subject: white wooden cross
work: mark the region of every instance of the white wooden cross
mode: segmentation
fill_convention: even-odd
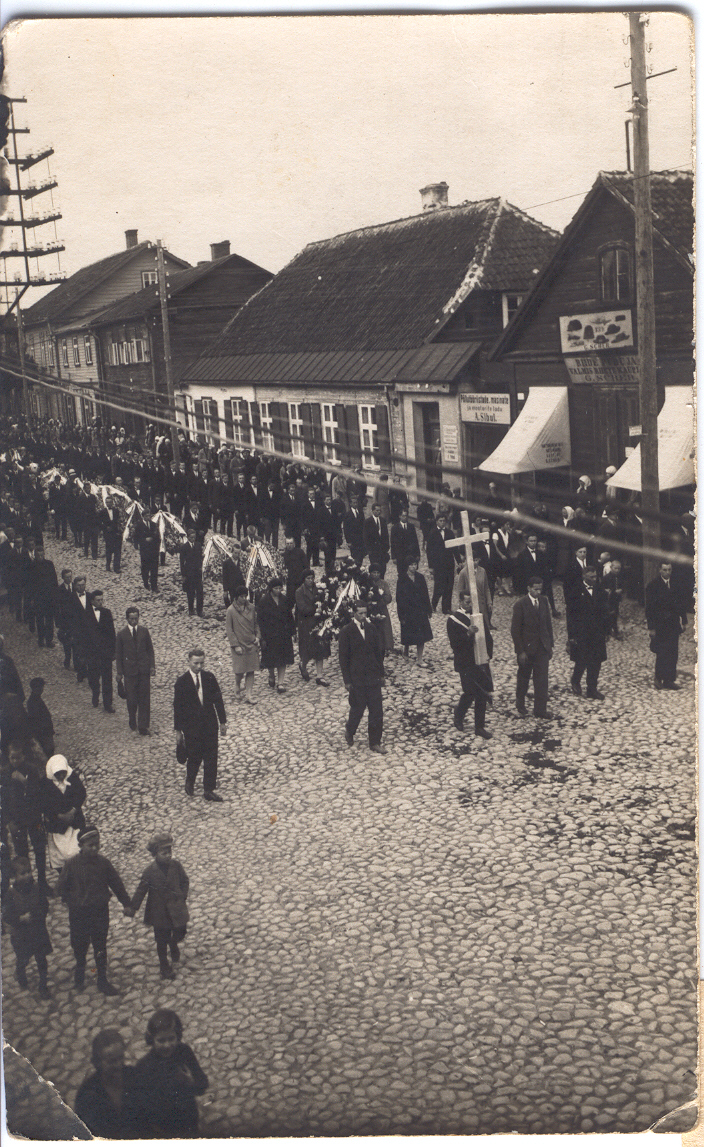
[[[460,537],[445,541],[446,548],[465,546],[467,568],[471,605],[472,623],[479,631],[474,635],[475,641],[475,664],[480,665],[488,664],[489,658],[486,643],[484,617],[479,608],[479,601],[473,557],[472,543],[490,541],[490,533],[471,533],[468,512],[463,510],[460,515],[462,523],[463,531]]]

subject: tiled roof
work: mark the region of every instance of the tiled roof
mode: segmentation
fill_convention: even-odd
[[[208,351],[181,375],[181,383],[235,384],[240,383],[313,383],[340,384],[355,383],[434,382],[452,380],[481,346],[480,342],[426,344],[418,349],[395,351],[372,351],[272,353],[210,357]]]
[[[29,325],[46,321],[56,321],[65,317],[67,311],[79,300],[152,246],[149,241],[144,241],[131,248],[127,248],[87,266],[79,270],[34,304],[24,312],[25,323]],[[189,267],[186,262],[172,255],[168,256],[183,267]]]
[[[121,321],[142,316],[160,305],[158,285],[151,285],[110,305],[105,309],[91,316],[90,326]],[[261,272],[265,270],[234,253],[218,259],[179,271],[170,273],[168,277],[168,293],[172,298],[217,269],[231,264],[235,269],[241,264],[243,270]],[[229,289],[226,302],[235,306],[242,305],[252,294],[251,282],[243,278],[241,293],[241,297]]]
[[[693,174],[689,171],[669,170],[650,174],[650,187],[654,229],[690,263],[693,250],[694,234]],[[633,173],[615,172],[599,172],[599,180],[607,186],[616,190],[632,207],[634,200]]]
[[[237,354],[388,350],[414,349],[432,338],[473,288],[525,291],[533,280],[534,269],[542,265],[558,241],[558,234],[498,198],[445,208],[355,231],[309,245],[237,313],[206,354],[209,359]]]

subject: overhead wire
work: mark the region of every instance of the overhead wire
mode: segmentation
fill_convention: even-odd
[[[404,484],[403,491],[449,508],[470,511],[483,518],[497,517],[496,509],[480,501],[453,497],[420,486]],[[522,512],[505,514],[524,527],[532,526],[538,533],[547,533],[566,539],[574,546],[578,541],[588,545],[594,544],[595,536],[579,530],[567,528]],[[679,565],[693,566],[693,559],[679,552],[622,541],[609,542],[609,551],[632,554],[639,557],[646,556]],[[261,448],[262,452],[290,463],[306,464],[329,473],[357,481],[361,480],[359,472],[341,465],[299,456],[273,448]],[[141,418],[145,418],[144,411],[102,397],[94,399],[97,404]],[[54,392],[75,396],[75,392],[53,380],[49,381],[38,374],[32,376],[32,381]],[[151,422],[185,432],[189,429],[175,419],[157,415],[149,415]],[[228,436],[226,424],[225,433],[216,434],[222,444],[242,448],[233,437]],[[1,369],[14,377],[22,378],[22,374],[1,363]],[[212,422],[217,418],[218,426],[227,421],[219,416],[211,416]],[[418,463],[409,459],[403,459],[418,469]]]

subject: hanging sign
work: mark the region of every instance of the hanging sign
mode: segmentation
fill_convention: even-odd
[[[562,353],[571,354],[633,346],[632,314],[628,308],[620,311],[613,311],[567,316],[561,316],[559,319]]]

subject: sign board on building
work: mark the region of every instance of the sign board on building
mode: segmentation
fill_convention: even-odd
[[[588,384],[604,384],[637,386],[639,382],[638,355],[607,355],[591,355],[580,357],[565,356],[564,361],[573,383]]]
[[[510,403],[510,395],[485,393],[481,394],[469,393],[460,393],[460,399],[461,419],[466,422],[510,425],[511,420]]]
[[[642,435],[642,425],[634,425],[629,427],[629,437],[634,437]]]
[[[559,320],[562,352],[566,354],[586,353],[596,350],[606,350],[633,346],[632,314],[628,308],[620,311],[613,311],[579,315],[561,316]]]
[[[443,462],[447,464],[458,464],[460,460],[459,449],[459,427],[453,423],[443,423],[441,437],[442,445],[442,452]]]

